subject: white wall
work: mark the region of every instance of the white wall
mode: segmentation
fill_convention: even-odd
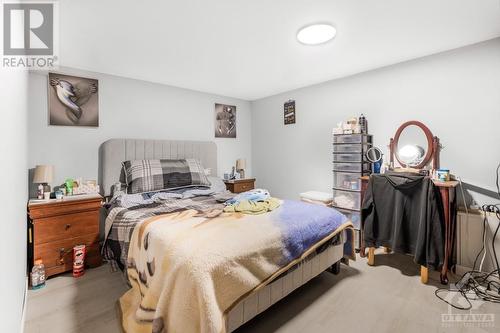
[[[401,123],[410,120],[419,120],[426,124],[444,145],[441,156],[441,167],[446,167],[469,183],[494,190],[495,169],[500,160],[500,38],[490,41],[333,81],[285,93],[252,102],[252,143],[253,171],[259,185],[269,189],[274,196],[289,198],[297,198],[300,192],[313,189],[329,192],[332,186],[332,161],[331,132],[335,124],[350,117],[364,113],[369,122],[369,132],[374,135],[375,145],[386,150],[390,138]],[[297,124],[283,126],[283,104],[289,97],[296,100]]]
[[[0,310],[2,314],[0,324],[0,332],[19,332],[21,328],[21,320],[26,283],[26,224],[27,182],[28,177],[27,166],[27,122],[26,118],[27,108],[27,73],[18,71],[0,71],[0,109],[2,117],[0,124],[0,175],[2,175],[2,189],[0,197],[2,204],[2,239],[0,243],[0,262],[2,266],[0,274]]]
[[[31,73],[29,81],[30,90],[28,123],[29,135],[29,167],[33,168],[37,164],[53,164],[55,168],[55,185],[62,183],[68,177],[81,177],[85,179],[97,179],[98,167],[98,149],[101,143],[111,138],[175,139],[182,140],[203,140],[216,141],[218,148],[218,172],[221,176],[225,170],[230,170],[237,158],[245,158],[251,166],[251,125],[250,102],[142,81],[95,73],[82,72],[74,69],[64,68],[59,73],[78,75],[99,79],[99,128],[52,126],[48,126],[47,75],[40,73]],[[214,103],[223,103],[237,106],[237,139],[214,139]],[[251,167],[247,173],[251,175]]]

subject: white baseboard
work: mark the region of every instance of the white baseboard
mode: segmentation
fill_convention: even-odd
[[[28,282],[28,277],[26,277],[25,282],[25,290],[23,304],[22,312],[21,321],[20,333],[24,333],[25,323],[25,319],[27,306],[28,288],[29,287]]]

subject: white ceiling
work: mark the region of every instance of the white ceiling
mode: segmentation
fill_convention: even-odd
[[[78,1],[60,1],[60,65],[155,82],[211,93],[252,100],[301,87],[436,53],[500,36],[500,0],[271,0],[210,0],[147,1],[129,0],[82,0]],[[306,46],[296,42],[296,32],[301,26],[316,22],[331,22],[339,29],[333,41],[321,46]]]

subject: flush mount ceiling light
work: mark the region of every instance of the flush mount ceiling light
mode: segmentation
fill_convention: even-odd
[[[297,34],[297,38],[300,43],[307,45],[317,45],[325,43],[329,41],[335,37],[336,33],[336,28],[330,24],[320,23],[322,24],[314,24],[306,26],[300,29]]]

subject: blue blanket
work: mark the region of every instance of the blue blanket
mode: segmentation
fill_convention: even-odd
[[[347,218],[342,214],[336,210],[328,207],[297,201],[284,200],[281,207],[272,218],[281,230],[284,244],[286,249],[284,252],[284,262],[289,262],[298,257],[308,249],[321,240],[330,234],[342,225],[347,222]],[[348,246],[347,250],[351,249]]]

